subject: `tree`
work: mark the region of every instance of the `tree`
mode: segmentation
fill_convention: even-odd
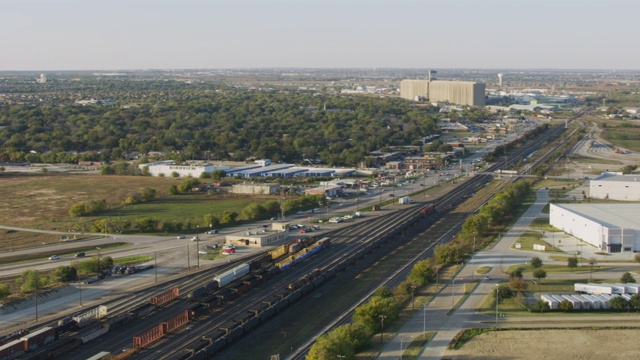
[[[540,281],[545,278],[547,277],[547,272],[543,269],[537,269],[533,271],[533,276],[539,280],[537,281]]]
[[[223,214],[222,218],[222,222],[225,223],[233,223],[237,220],[238,216],[239,215],[235,212],[229,211],[225,211]]]
[[[624,298],[620,296],[618,296],[610,300],[609,304],[611,309],[617,310],[620,311],[626,310],[629,306],[629,302]]]
[[[513,290],[517,292],[518,296],[520,296],[522,292],[526,291],[528,285],[524,279],[522,278],[512,278],[509,282],[509,287]]]
[[[457,263],[461,261],[462,257],[459,246],[453,243],[437,245],[435,249],[435,258],[437,263],[442,264],[448,264]]]
[[[509,286],[503,285],[499,285],[497,291],[499,299],[500,300],[511,298],[514,296],[513,292]],[[495,292],[492,292],[492,294],[495,298]]]
[[[569,311],[573,310],[573,306],[571,302],[567,300],[562,300],[558,305],[558,309],[566,312]]]
[[[252,203],[243,208],[241,212],[244,219],[249,220],[255,220],[267,217],[268,213],[265,207],[258,203]]]
[[[636,283],[635,279],[630,272],[625,272],[622,276],[620,280],[621,283]]]
[[[203,217],[204,222],[205,226],[214,227],[218,226],[220,223],[220,219],[219,219],[215,216],[212,214],[205,214]]]
[[[533,311],[542,313],[550,310],[550,307],[548,303],[542,300],[538,300],[538,301],[531,305],[531,310]]]
[[[540,268],[543,264],[542,260],[539,257],[535,256],[531,259],[530,265],[535,268]]]
[[[63,282],[70,282],[76,280],[77,280],[77,271],[75,267],[69,266],[60,266],[56,268],[55,272],[55,276],[56,276],[58,281]]]
[[[629,304],[630,308],[635,310],[638,311],[640,310],[640,294],[634,294],[629,301]]]
[[[568,258],[567,259],[567,264],[568,268],[572,269],[578,266],[578,261],[577,257],[570,257]]]
[[[509,275],[510,279],[521,279],[523,278],[523,274],[521,269],[515,269],[517,270],[513,270]]]
[[[640,254],[636,254],[634,257],[634,260],[640,264]]]
[[[169,194],[174,195],[180,194],[179,193],[177,185],[174,184],[169,186]]]
[[[415,264],[412,269],[407,279],[419,286],[421,286],[433,281],[435,274],[435,270],[431,264],[429,260],[424,260]]]
[[[20,279],[22,283],[21,288],[20,287],[22,293],[38,289],[46,285],[46,278],[42,277],[36,270],[30,269],[32,270],[27,270],[22,273]]]

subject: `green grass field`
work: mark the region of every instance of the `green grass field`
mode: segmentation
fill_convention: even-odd
[[[555,252],[562,253],[563,251],[547,243],[541,238],[545,237],[540,233],[536,231],[524,231],[522,235],[510,246],[514,249],[517,249],[515,245],[519,243],[521,247],[519,250],[534,251],[533,245],[542,245],[546,247],[546,251],[540,253],[546,253]]]

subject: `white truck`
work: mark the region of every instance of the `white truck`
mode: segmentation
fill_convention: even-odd
[[[410,199],[409,196],[403,196],[405,197],[400,197],[399,200],[399,204],[408,204],[410,203]]]

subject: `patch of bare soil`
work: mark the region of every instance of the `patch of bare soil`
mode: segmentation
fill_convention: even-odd
[[[566,330],[530,330],[496,331],[485,333],[475,337],[468,342],[460,350],[447,350],[442,358],[448,359],[603,359],[640,359],[640,349],[637,338],[640,333],[640,330]]]

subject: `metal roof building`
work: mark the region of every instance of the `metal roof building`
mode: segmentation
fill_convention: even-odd
[[[270,176],[269,173],[279,170],[286,169],[293,167],[293,164],[276,164],[278,165],[263,166],[259,166],[255,168],[248,169],[240,171],[233,172],[233,175],[236,176],[248,178],[253,177],[257,177]]]
[[[301,168],[291,167],[293,168],[289,168],[275,171],[269,173],[267,176],[276,177],[287,177],[300,176],[304,176],[304,174],[303,173],[308,171],[309,170],[305,168]]]
[[[640,215],[640,204],[613,204],[550,204],[550,225],[555,227],[607,253],[634,252],[640,251]]]
[[[595,199],[605,199],[627,201],[640,201],[640,175],[624,175],[618,172],[605,172],[589,181],[589,197]]]

